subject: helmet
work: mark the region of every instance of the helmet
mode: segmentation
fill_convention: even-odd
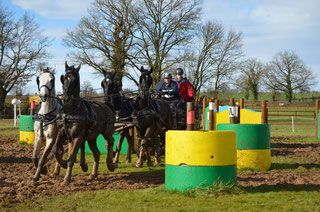
[[[165,73],[164,76],[165,79],[169,79],[170,78],[171,79],[172,77],[171,73]]]
[[[184,72],[182,68],[177,68],[175,73],[177,74],[175,75],[183,75]]]

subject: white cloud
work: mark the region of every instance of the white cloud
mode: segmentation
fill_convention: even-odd
[[[83,16],[87,11],[87,8],[89,8],[90,4],[93,0],[27,0],[11,0],[13,4],[19,6],[23,9],[28,10],[32,10],[39,14],[39,15],[49,19],[58,19],[77,20]]]

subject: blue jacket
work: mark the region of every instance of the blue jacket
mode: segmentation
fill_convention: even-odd
[[[159,88],[157,89],[157,93],[162,93],[164,98],[171,101],[171,100],[175,100],[180,98],[179,90],[177,82],[171,81],[167,84],[164,80],[163,82]]]

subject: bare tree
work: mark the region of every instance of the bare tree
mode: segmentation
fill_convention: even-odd
[[[194,39],[195,46],[194,47],[195,50],[186,52],[188,53],[186,64],[187,75],[189,76],[189,80],[194,87],[196,95],[199,93],[201,88],[208,82],[211,77],[213,70],[212,68],[217,61],[216,54],[217,56],[217,47],[222,41],[224,31],[222,25],[210,21],[198,27],[196,35],[196,39]]]
[[[296,91],[301,91],[301,92],[305,91],[310,90],[311,86],[315,84],[314,80],[315,78],[312,73],[310,69],[306,67],[306,66],[299,56],[294,52],[287,51],[283,51],[276,54],[273,59],[267,67],[265,75],[265,82],[271,90],[277,91],[285,93],[287,101],[291,102],[293,97],[293,92]]]
[[[50,42],[47,37],[42,36],[38,26],[34,21],[34,19],[27,14],[24,14],[21,18],[16,21],[14,20],[12,12],[5,8],[0,3],[0,118],[3,111],[5,99],[7,95],[12,89],[17,82],[22,83],[29,81],[32,76],[36,73],[38,63],[48,56],[45,50],[48,46]]]
[[[84,81],[81,86],[81,91],[83,96],[85,97],[92,96],[97,94],[92,86],[91,82],[89,81]]]
[[[180,61],[180,60],[174,57],[175,47],[191,41],[191,37],[193,36],[192,31],[200,19],[201,11],[199,0],[141,0],[142,4],[138,6],[134,12],[137,25],[139,31],[135,34],[137,53],[136,58],[132,58],[132,62],[136,64],[147,64],[151,67],[153,67],[153,74],[154,82],[160,81],[163,73],[173,67],[172,66]]]
[[[237,80],[237,86],[241,88],[241,89],[245,91],[246,99],[248,99],[250,90],[253,95],[254,100],[258,100],[259,88],[260,85],[262,81],[263,67],[262,63],[257,60],[258,59],[252,58],[247,59],[241,62],[239,68],[241,73],[238,79]]]
[[[129,11],[133,8],[132,0],[95,0],[91,8],[87,17],[83,17],[77,27],[73,31],[68,31],[67,36],[64,40],[66,46],[78,49],[68,55],[75,61],[89,65],[102,74],[102,68],[110,69],[115,72],[117,72],[116,78],[120,87],[122,87],[122,80],[127,62],[129,49],[132,47],[133,43],[133,36],[132,36],[134,24],[131,18],[132,12]]]
[[[237,33],[232,30],[231,29],[228,33],[218,45],[217,54],[215,54],[215,63],[212,68],[212,72],[211,75],[214,93],[214,97],[217,97],[221,89],[228,85],[226,85],[233,76],[234,71],[237,69],[239,64],[238,59],[243,56],[242,46],[242,42],[241,33]]]

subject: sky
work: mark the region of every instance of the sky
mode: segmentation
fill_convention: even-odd
[[[243,44],[243,50],[245,54],[245,58],[256,58],[262,62],[269,62],[275,54],[281,51],[295,51],[297,54],[312,71],[316,77],[316,82],[320,81],[320,11],[320,0],[209,0],[203,0],[202,21],[217,21],[225,26],[226,30],[231,28],[237,32],[242,32]],[[59,78],[64,71],[64,62],[68,60],[67,54],[71,50],[62,45],[62,38],[66,35],[66,31],[75,28],[81,17],[86,15],[89,7],[93,0],[0,0],[4,6],[13,11],[18,18],[25,12],[33,15],[44,35],[54,39],[53,43],[48,50],[52,56],[47,66],[56,66],[56,78]],[[82,65],[80,72],[82,81],[89,80],[94,88],[100,88],[100,79],[95,75],[90,67]],[[36,93],[37,87],[34,79],[27,85],[26,92],[31,93]],[[126,80],[123,83],[124,87],[136,89],[133,83]],[[56,80],[56,90],[60,93],[62,89],[60,81]],[[320,90],[320,82],[311,90]]]

